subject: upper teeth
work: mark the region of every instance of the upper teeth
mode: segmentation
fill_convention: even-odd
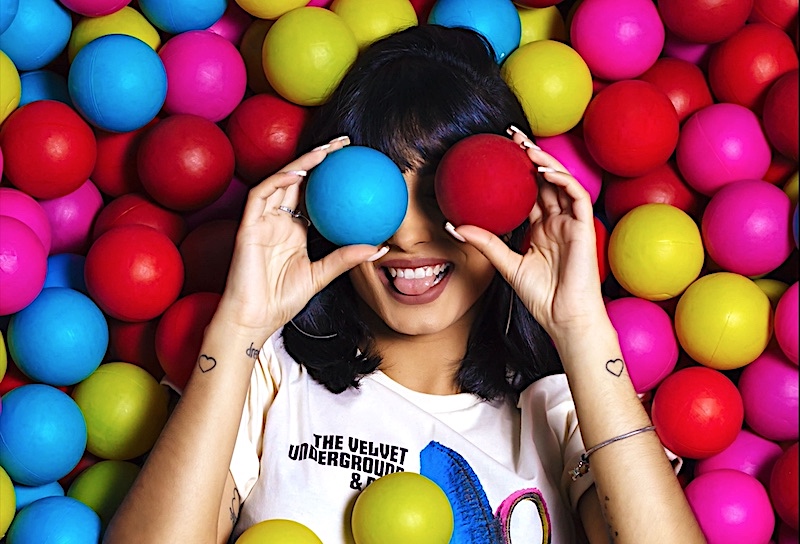
[[[433,276],[437,275],[448,267],[448,264],[438,264],[432,267],[430,266],[415,268],[399,268],[387,267],[391,276],[394,277],[405,278],[409,279],[416,278],[416,279]]]

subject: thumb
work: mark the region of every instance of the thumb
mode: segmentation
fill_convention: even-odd
[[[454,230],[467,242],[483,254],[501,274],[506,280],[510,282],[514,273],[521,264],[522,256],[512,250],[498,237],[489,231],[473,225],[463,225]]]
[[[345,246],[338,248],[320,260],[312,263],[313,275],[315,279],[315,288],[317,292],[328,285],[332,281],[339,276],[356,266],[369,260],[376,260],[385,254],[389,250],[388,246],[379,247],[361,244],[363,245],[355,245]]]

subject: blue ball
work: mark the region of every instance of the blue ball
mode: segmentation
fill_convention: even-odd
[[[44,288],[32,303],[12,316],[7,333],[9,352],[20,370],[32,380],[55,386],[72,385],[83,380],[95,371],[102,361],[109,344],[108,323],[103,313],[89,297],[75,290],[62,287]]]
[[[64,477],[77,465],[84,453],[87,441],[87,430],[83,414],[73,399],[58,389],[44,384],[19,385],[2,396],[3,409],[0,413],[0,464],[15,483],[31,486],[39,486],[56,481]]]
[[[47,260],[47,269],[45,281],[43,288],[56,287],[64,287],[73,289],[88,295],[84,273],[86,257],[82,255],[71,253],[63,253],[49,256]]]
[[[139,7],[146,18],[154,25],[160,29],[171,34],[177,34],[192,30],[200,30],[207,29],[221,18],[225,11],[227,4],[226,0],[204,0],[200,2],[196,0],[139,0]]]
[[[65,49],[72,31],[72,21],[69,11],[55,0],[18,0],[18,10],[8,26],[0,35],[0,48],[13,62],[18,71],[38,70],[49,64]],[[1,0],[0,4],[5,4],[6,0]]]
[[[511,0],[437,0],[434,4],[428,18],[428,23],[449,27],[456,27],[472,29],[482,35],[491,45],[495,53],[495,58],[498,63],[502,61],[519,46],[522,29],[518,11]]]
[[[14,19],[18,11],[19,5],[19,0],[3,0],[0,4],[0,34],[2,34],[10,25]]]
[[[167,90],[166,70],[158,54],[147,44],[135,37],[119,34],[113,34],[100,37],[88,43],[75,55],[68,74],[68,90],[75,108],[94,126],[112,132],[127,132],[141,128],[155,118],[165,102]]]
[[[45,543],[62,544],[76,544],[99,543],[101,535],[101,524],[99,516],[90,507],[79,501],[70,497],[54,497],[41,498],[30,504],[18,512],[8,530],[8,542],[15,544],[41,544]]]
[[[58,496],[65,496],[65,491],[59,482],[55,481],[39,486],[27,486],[14,484],[16,503],[16,510],[18,511],[34,501],[47,497]]]
[[[312,170],[308,177],[305,196],[308,214],[315,228],[327,239],[337,245],[366,244],[376,245],[389,239],[403,222],[408,205],[408,192],[405,180],[399,168],[388,156],[374,149],[361,146],[348,146],[333,152],[319,165]]]
[[[66,78],[60,74],[49,70],[34,70],[36,71],[25,72],[20,75],[21,86],[20,107],[34,101],[43,100],[55,100],[66,104],[72,108],[72,102],[69,95],[68,87]]]

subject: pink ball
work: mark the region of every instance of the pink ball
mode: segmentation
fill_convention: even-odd
[[[665,41],[664,48],[662,53],[664,57],[675,58],[690,62],[705,70],[708,64],[712,48],[712,44],[691,42],[683,40],[667,29],[665,33]]]
[[[36,234],[43,246],[47,254],[49,254],[51,245],[51,228],[46,214],[39,203],[31,196],[19,190],[8,187],[0,187],[0,216],[7,216],[12,217],[21,221],[31,229]]]
[[[706,207],[701,220],[703,243],[713,261],[726,270],[747,276],[757,276],[773,271],[787,259],[795,247],[791,232],[791,200],[785,192],[771,183],[761,180],[740,180],[724,185],[712,197]]]
[[[24,223],[18,219],[0,214],[0,253],[3,257],[0,263],[0,315],[9,315],[17,312],[28,306],[38,295],[44,286],[47,268],[47,254],[37,234]]]
[[[666,311],[654,302],[635,297],[623,297],[609,302],[606,306],[607,313],[618,334],[623,357],[629,374],[637,393],[643,393],[654,388],[673,371],[678,359],[678,346],[672,322]]]
[[[571,22],[570,31],[571,44],[584,60],[594,75],[602,80],[613,81],[638,77],[654,64],[663,49],[665,38],[665,31],[655,4],[650,0],[583,0],[575,11]]]
[[[758,118],[755,113],[741,105],[728,103],[717,103],[706,107],[698,111],[686,120],[681,130],[676,150],[676,157],[679,170],[688,184],[703,194],[711,196],[722,186],[731,182],[744,179],[762,179],[770,167],[772,152]]]
[[[800,327],[798,323],[798,316],[799,312],[798,307],[798,282],[796,281],[787,289],[781,297],[776,308],[774,319],[774,331],[776,339],[781,349],[788,359],[798,366],[798,328]]]
[[[160,49],[159,54],[166,70],[168,87],[164,108],[165,112],[171,114],[181,113],[192,114],[217,122],[228,116],[244,97],[247,80],[244,61],[236,46],[218,34],[202,30],[192,30],[173,36]]]
[[[117,12],[129,4],[132,0],[59,0],[61,4],[73,12],[89,17],[96,17],[106,15]]]
[[[332,0],[310,0],[306,6],[309,7],[328,7],[332,2]]]
[[[234,176],[224,193],[215,201],[208,205],[185,216],[188,229],[192,230],[199,225],[210,221],[223,219],[240,221],[250,187],[238,178]]]
[[[742,429],[732,444],[720,453],[698,461],[695,466],[695,476],[721,469],[731,469],[740,471],[756,478],[767,488],[768,487],[773,466],[782,453],[781,447],[776,443],[766,439],[746,429]]]
[[[253,21],[253,17],[235,2],[229,2],[227,7],[222,17],[207,29],[207,30],[215,33],[223,37],[236,46],[239,47],[244,32]]]
[[[555,157],[580,183],[590,194],[592,203],[595,203],[601,191],[602,185],[603,170],[597,164],[588,152],[583,137],[574,131],[570,131],[559,135],[537,138],[536,143],[544,150]]]
[[[775,516],[765,487],[754,477],[739,471],[730,469],[719,469],[698,476],[687,485],[685,490],[686,497],[709,544],[729,544],[734,542],[761,543],[765,544],[769,541],[775,526]]]
[[[50,254],[70,253],[85,254],[91,244],[91,232],[95,219],[104,205],[102,195],[91,181],[87,180],[84,184],[74,191],[62,197],[40,201],[41,206],[47,215],[53,235]]]
[[[4,162],[3,156],[2,149],[0,149],[0,178],[2,178]]]
[[[754,431],[763,437],[775,441],[797,441],[800,434],[800,421],[798,415],[798,394],[800,375],[797,366],[790,362],[780,350],[775,348],[769,348],[745,368],[740,375],[738,386],[744,404],[745,422]]]

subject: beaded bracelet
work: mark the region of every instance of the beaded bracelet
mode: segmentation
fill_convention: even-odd
[[[572,481],[576,481],[580,477],[588,473],[590,468],[589,459],[590,455],[601,448],[617,441],[622,440],[641,433],[651,431],[655,431],[655,426],[651,425],[625,433],[616,437],[607,440],[591,448],[581,455],[578,465],[570,471],[570,474]]]

